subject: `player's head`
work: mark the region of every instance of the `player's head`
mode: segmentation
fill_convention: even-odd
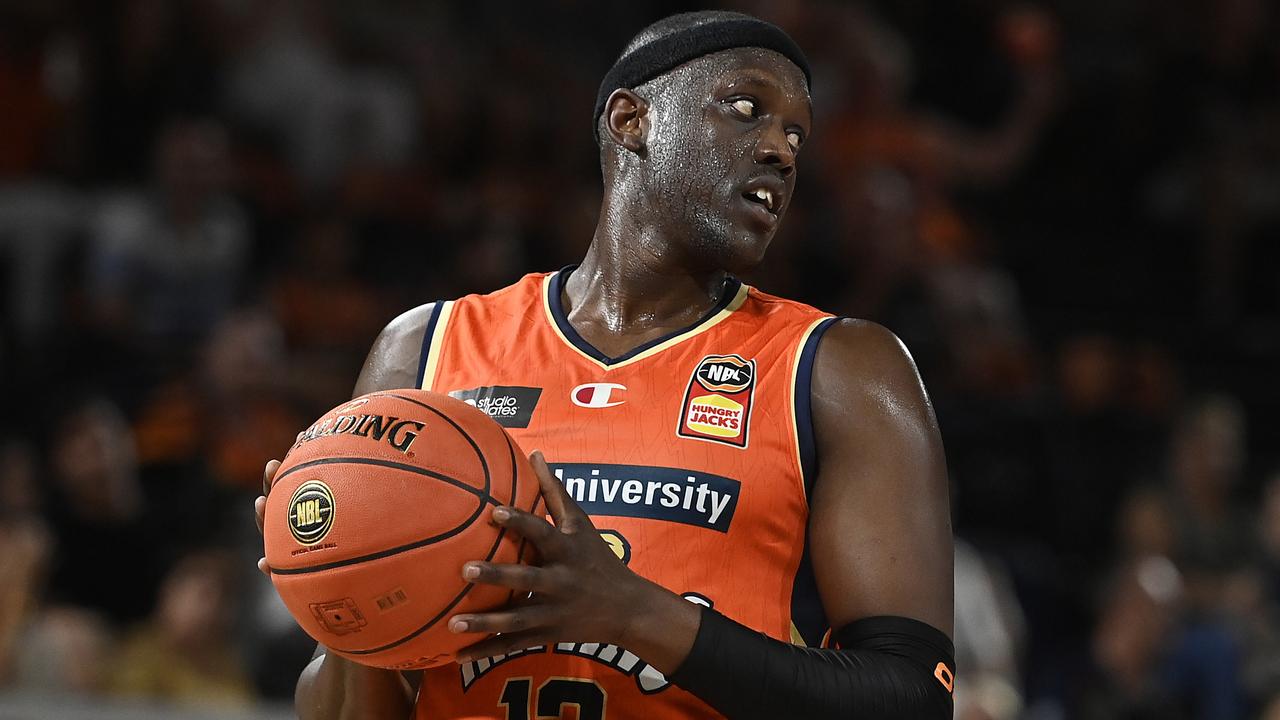
[[[740,272],[759,263],[791,200],[796,180],[796,156],[810,129],[809,67],[801,51],[781,29],[750,16],[732,12],[706,11],[669,16],[641,30],[628,44],[602,83],[596,104],[595,121],[608,202],[624,201],[629,211],[644,213],[643,223],[661,227],[663,239],[680,241],[680,247],[651,250],[686,253],[688,262]]]

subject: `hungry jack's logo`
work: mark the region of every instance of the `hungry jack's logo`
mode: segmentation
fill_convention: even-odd
[[[692,373],[682,404],[677,434],[682,437],[718,442],[740,448],[747,447],[749,436],[749,422],[756,377],[756,361],[733,355],[710,355],[703,358]]]

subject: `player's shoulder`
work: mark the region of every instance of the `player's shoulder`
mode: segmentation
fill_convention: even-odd
[[[749,286],[748,301],[767,311],[797,313],[819,315],[831,315],[804,302],[772,294],[765,291],[755,286]]]
[[[401,314],[389,322],[380,334],[377,343],[397,345],[410,341],[416,343],[420,341],[423,333],[432,320],[445,306],[458,303],[468,303],[483,307],[488,307],[503,304],[527,295],[539,293],[544,278],[552,273],[547,272],[529,273],[508,286],[486,293],[472,293],[453,300],[443,300],[424,303]]]
[[[812,391],[816,406],[822,405],[824,398],[842,407],[849,407],[852,399],[857,398],[870,403],[911,404],[925,400],[924,388],[913,358],[903,341],[889,329],[873,321],[853,318],[834,319],[824,334],[815,359]]]
[[[800,301],[783,297],[765,292],[751,285],[742,309],[746,311],[744,315],[750,318],[754,324],[776,328],[780,326],[808,327],[820,320],[831,318],[831,314]]]
[[[512,315],[532,305],[532,299],[538,297],[545,277],[551,273],[529,273],[513,284],[489,293],[467,295],[455,300],[444,300],[425,303],[399,314],[385,326],[374,341],[358,382],[359,394],[379,389],[415,386],[417,379],[416,375],[422,355],[424,338],[433,323],[441,322],[446,310],[452,311],[459,303],[481,314],[497,312]],[[477,318],[483,324],[484,318]]]
[[[856,355],[867,362],[899,362],[905,359],[910,361],[910,354],[902,340],[893,332],[879,323],[870,320],[846,317],[833,318],[830,328],[826,331],[823,345],[830,348],[830,355]]]
[[[506,286],[484,294],[473,294],[459,299],[471,299],[483,303],[495,303],[533,296],[541,296],[547,278],[555,273],[551,271],[529,273],[512,283]]]
[[[428,302],[410,309],[393,318],[383,329],[379,335],[378,341],[393,343],[401,341],[414,334],[420,335],[440,302]]]
[[[402,313],[389,322],[375,339],[357,380],[355,395],[361,395],[375,391],[415,386],[417,361],[423,336],[431,319],[436,313],[439,303],[432,302],[418,306]]]
[[[843,417],[865,404],[887,403],[907,407],[927,405],[927,398],[915,364],[905,344],[889,329],[871,320],[835,316],[805,303],[763,292],[754,287],[750,289],[749,321],[756,329],[774,336],[798,332],[803,344],[801,364],[806,364],[812,357],[811,397],[817,418]]]
[[[484,315],[497,313],[507,315],[524,313],[533,308],[540,307],[546,280],[554,272],[536,272],[527,274],[511,284],[491,292],[470,294],[459,298],[450,303],[456,307],[463,307],[468,312]]]

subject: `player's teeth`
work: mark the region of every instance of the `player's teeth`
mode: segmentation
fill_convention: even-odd
[[[767,208],[771,210],[773,206],[773,197],[770,190],[763,188],[759,188],[754,193],[755,196],[765,204]]]
[[[760,188],[750,193],[767,206],[765,207],[771,211],[772,211],[774,207],[773,195],[770,190],[764,188]]]

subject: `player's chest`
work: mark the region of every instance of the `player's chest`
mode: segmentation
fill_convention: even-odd
[[[777,432],[788,418],[789,372],[778,359],[742,347],[676,351],[621,367],[606,367],[571,356],[509,356],[501,358],[474,358],[444,369],[434,387],[476,406],[510,431],[526,450],[554,446],[567,455],[597,455],[603,451],[618,461],[656,451],[671,457],[713,461],[720,466],[746,463],[758,438],[768,447],[768,436]]]
[[[726,540],[732,528],[775,523],[791,509],[801,510],[788,368],[761,352],[715,352],[699,348],[620,368],[603,369],[588,363],[461,363],[441,374],[435,387],[476,406],[507,428],[526,453],[540,449],[571,496],[592,516],[615,518],[641,536],[656,526],[662,538],[683,537],[687,531],[712,543]]]

